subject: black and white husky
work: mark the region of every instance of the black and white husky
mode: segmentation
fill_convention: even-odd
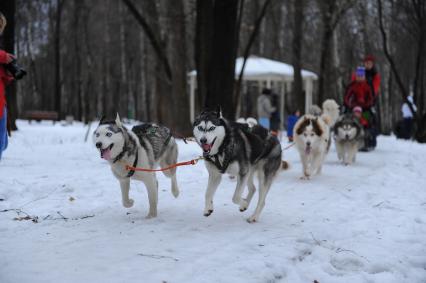
[[[357,117],[350,113],[348,113],[339,117],[334,127],[334,135],[336,148],[338,159],[342,161],[345,165],[349,165],[356,161],[356,154],[360,148],[364,146],[364,130]]]
[[[147,188],[149,203],[149,212],[146,218],[157,217],[158,183],[154,172],[129,171],[125,169],[127,165],[134,167],[153,169],[158,165],[162,167],[166,167],[176,163],[178,154],[178,147],[168,128],[154,124],[147,123],[132,127],[131,131],[127,130],[123,125],[118,115],[115,121],[105,121],[102,119],[93,134],[93,141],[96,147],[100,152],[101,158],[107,160],[111,168],[113,174],[119,181],[122,194],[122,203],[124,207],[129,208],[133,206],[134,201],[129,198],[130,180],[135,179],[143,182]],[[171,179],[171,188],[173,196],[178,197],[179,193],[176,177],[176,168],[162,172]]]
[[[247,124],[237,123],[223,118],[220,109],[216,111],[207,111],[200,114],[196,119],[193,125],[193,133],[197,142],[202,149],[206,167],[209,173],[208,185],[205,197],[205,206],[204,215],[209,216],[213,211],[213,199],[215,192],[221,181],[222,175],[226,173],[232,175],[237,176],[237,184],[232,201],[239,206],[240,211],[245,211],[248,207],[255,192],[254,177],[256,173],[259,180],[259,200],[254,214],[248,218],[248,222],[256,222],[265,204],[265,199],[274,178],[281,165],[281,147],[279,142],[276,137],[269,134],[267,130],[260,126],[255,125],[251,127]],[[248,186],[248,193],[245,199],[241,198],[246,185]]]

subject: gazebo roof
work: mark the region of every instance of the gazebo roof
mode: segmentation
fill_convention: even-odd
[[[244,71],[244,79],[249,79],[255,80],[271,78],[274,79],[288,79],[292,80],[294,75],[293,66],[279,61],[272,60],[265,58],[251,55],[247,60],[246,65]],[[236,58],[235,73],[235,77],[238,77],[242,67],[243,61],[243,57]],[[302,77],[305,78],[317,79],[317,75],[310,71],[302,70]],[[189,76],[196,76],[196,71],[194,70],[189,73]]]

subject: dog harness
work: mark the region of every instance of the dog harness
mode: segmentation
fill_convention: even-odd
[[[138,151],[136,151],[136,155],[135,160],[133,164],[133,168],[136,168],[138,160]],[[126,177],[129,178],[133,176],[135,172],[135,170],[129,170],[129,171]]]
[[[221,165],[219,158],[219,154],[224,153],[225,150],[223,150],[212,156],[209,156],[205,157],[205,161],[206,160],[213,163],[222,174],[224,174],[226,171],[230,163],[231,159],[230,157],[232,152],[233,152],[233,146],[231,143],[230,147],[229,152],[225,152],[225,157]],[[214,160],[212,159],[213,157],[214,159]]]

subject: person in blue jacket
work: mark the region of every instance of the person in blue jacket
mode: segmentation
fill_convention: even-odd
[[[294,127],[300,116],[300,110],[296,110],[294,113],[288,116],[287,125],[287,135],[289,142],[293,142],[293,131]]]

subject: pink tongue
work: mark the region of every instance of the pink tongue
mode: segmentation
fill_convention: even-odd
[[[211,149],[211,145],[209,144],[203,144],[202,147],[204,151],[209,151]]]
[[[305,149],[305,153],[308,154],[310,154],[311,148],[310,147],[306,147]]]
[[[110,160],[111,158],[111,153],[110,149],[106,149],[108,150],[103,151],[102,158],[106,160]]]

